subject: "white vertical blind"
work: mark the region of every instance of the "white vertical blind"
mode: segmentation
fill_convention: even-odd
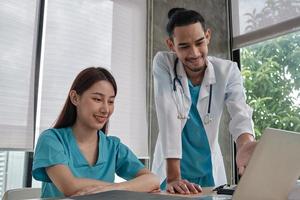
[[[34,94],[33,92],[34,76],[33,54],[34,50],[35,23],[36,7],[37,3],[33,0],[16,1],[10,0],[1,0],[0,5],[0,137],[0,148],[11,149],[33,149],[33,104]]]
[[[148,158],[148,137],[146,117],[146,23],[146,1],[142,0],[114,0],[113,13],[113,19],[111,61],[111,68],[114,73],[118,86],[118,93],[115,113],[112,115],[110,129],[110,134],[115,135],[121,138],[123,142],[127,144],[140,158]]]
[[[148,157],[148,151],[147,144],[148,138],[147,134],[146,113],[146,66],[145,68],[146,59],[145,55],[146,49],[145,45],[146,41],[146,1],[134,0],[115,1],[103,0],[71,0],[65,1],[55,0],[47,1],[46,10],[47,14],[45,22],[45,33],[43,50],[44,50],[40,77],[41,81],[41,87],[38,112],[39,114],[38,133],[52,126],[58,115],[61,110],[72,82],[77,74],[84,68],[92,66],[101,66],[110,69],[115,77],[119,88],[115,106],[115,111],[111,118],[109,134],[119,136],[123,142],[129,146],[140,157]]]
[[[293,31],[299,30],[300,24],[300,1],[298,0],[232,0],[232,16],[234,44],[234,48],[244,46],[256,42],[267,39]]]
[[[111,57],[111,52],[112,12],[112,1],[86,0],[70,0],[66,1],[56,0],[48,1],[46,9],[47,15],[45,22],[44,52],[44,57],[40,76],[41,82],[40,111],[39,116],[40,120],[38,133],[51,127],[61,111],[68,94],[68,92],[75,77],[83,68],[94,66],[110,67]]]
[[[0,151],[0,197],[2,197],[6,189],[6,178],[7,162],[7,152],[5,151]]]

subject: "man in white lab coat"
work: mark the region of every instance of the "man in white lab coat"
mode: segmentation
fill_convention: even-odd
[[[256,145],[254,137],[251,108],[246,104],[241,75],[236,63],[230,61],[208,56],[208,46],[211,36],[211,30],[206,27],[204,19],[198,12],[181,8],[173,8],[168,12],[169,21],[167,25],[167,30],[169,37],[166,42],[171,52],[158,52],[154,58],[153,67],[155,100],[159,129],[159,133],[155,150],[152,171],[161,177],[161,188],[173,193],[189,194],[201,192],[201,186],[215,186],[226,183],[226,178],[223,160],[218,141],[218,130],[224,105],[226,105],[231,118],[229,126],[229,130],[237,144],[237,165],[241,175]]]

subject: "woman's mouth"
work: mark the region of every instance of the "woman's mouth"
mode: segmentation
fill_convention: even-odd
[[[94,115],[96,120],[100,123],[105,123],[107,119],[107,116],[95,115]]]

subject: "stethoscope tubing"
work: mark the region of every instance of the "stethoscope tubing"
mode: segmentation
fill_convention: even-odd
[[[176,80],[182,88],[182,92],[183,90],[183,86],[181,81],[178,77],[177,70],[178,58],[176,58],[174,64],[174,71],[173,86],[173,92],[176,92],[177,88],[176,87]],[[212,84],[210,84],[209,95],[209,100],[207,114],[205,115],[209,116],[211,111],[211,107],[212,95]]]

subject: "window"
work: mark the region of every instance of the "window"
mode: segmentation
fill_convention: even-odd
[[[245,82],[247,101],[254,110],[253,120],[254,120],[256,136],[259,138],[265,128],[269,127],[293,131],[300,132],[300,32],[296,32],[256,44],[241,49],[241,67]]]
[[[240,48],[259,42],[276,37],[299,30],[300,26],[300,2],[297,0],[254,0],[250,1],[246,0],[232,0],[232,14],[233,36],[233,48],[236,49]]]
[[[240,49],[240,60],[242,72],[245,82],[247,101],[254,110],[253,120],[254,120],[256,136],[259,138],[266,127],[270,127],[300,132],[300,39],[300,2],[296,0],[256,0],[252,1],[240,0],[232,0],[233,22],[233,49]]]
[[[20,2],[12,1],[1,1],[0,10],[0,84],[0,127],[1,133],[0,148],[13,149],[24,149],[29,150],[33,148],[34,128],[33,118],[34,76],[33,53],[34,55],[35,17],[37,1],[24,1]]]
[[[234,22],[233,37],[237,36],[242,35],[274,25],[279,24],[282,22],[288,21],[300,16],[300,2],[296,0],[254,0],[250,1],[246,0],[232,0],[234,6],[233,10],[234,18],[233,17]]]
[[[6,178],[7,162],[7,152],[5,151],[1,151],[0,154],[0,196],[2,196],[6,188]]]
[[[67,0],[63,1],[57,0],[26,0],[19,2],[8,0],[3,0],[0,4],[0,104],[0,124],[1,132],[0,149],[24,151],[32,151],[34,146],[34,132],[37,139],[39,133],[53,125],[63,105],[72,82],[76,75],[84,68],[92,66],[100,66],[108,68],[116,79],[118,86],[118,93],[115,104],[115,111],[110,120],[109,135],[116,135],[136,153],[139,158],[148,159],[148,131],[146,119],[146,9],[146,1],[136,0]],[[16,187],[22,187],[23,181],[21,177],[23,172],[19,167],[24,165],[24,152],[2,151],[0,155],[0,192]],[[43,17],[43,29],[38,24],[39,10]],[[39,28],[42,32],[41,40],[37,37]],[[41,50],[35,51],[37,44],[41,46]],[[39,8],[39,4],[44,5],[44,10]],[[35,63],[38,56],[41,62]],[[18,177],[18,183],[13,180]]]
[[[136,153],[139,157],[148,158],[148,138],[146,118],[146,25],[146,2],[137,0],[125,1],[118,0],[114,1],[106,0],[82,0],[70,1],[50,0],[46,6],[46,15],[43,51],[42,56],[43,58],[40,71],[40,87],[38,113],[37,134],[48,128],[53,124],[62,108],[72,81],[79,71],[86,67],[93,66],[101,66],[110,69],[115,77],[118,85],[118,94],[116,100],[115,111],[110,120],[109,134],[116,135]]]

